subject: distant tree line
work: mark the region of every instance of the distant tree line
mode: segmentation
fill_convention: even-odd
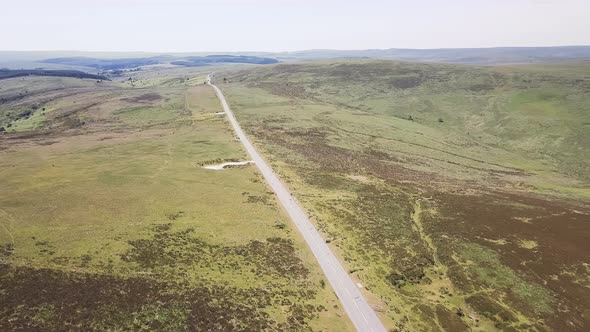
[[[162,59],[157,57],[149,58],[139,58],[117,59],[100,59],[84,57],[67,57],[65,58],[55,58],[43,60],[42,62],[47,63],[75,66],[89,67],[101,70],[117,70],[137,67],[157,64],[162,63]]]
[[[237,63],[260,64],[271,64],[279,62],[277,59],[252,56],[218,55],[210,55],[208,56],[199,56],[179,57],[163,56],[144,58],[108,59],[100,59],[84,57],[77,57],[55,58],[43,60],[42,62],[47,63],[94,68],[100,71],[119,71],[124,69],[135,68],[143,66],[167,63],[177,65],[190,67],[203,66],[215,63]]]
[[[81,71],[73,70],[55,70],[33,69],[22,69],[16,70],[4,69],[0,69],[0,80],[4,79],[27,76],[35,75],[36,76],[48,76],[69,77],[85,79],[108,80],[105,76],[87,73]]]

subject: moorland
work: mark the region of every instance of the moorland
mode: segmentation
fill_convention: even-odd
[[[589,255],[590,185],[590,112],[590,62],[543,65],[511,65],[483,67],[367,60],[328,60],[217,73],[217,82],[226,95],[240,122],[298,198],[349,270],[365,286],[366,296],[372,298],[384,321],[397,330],[490,330],[585,331],[590,325]]]
[[[248,158],[229,125],[211,87],[204,84],[209,73],[225,95],[243,129],[308,214],[386,326],[393,331],[586,331],[590,325],[590,164],[590,62],[581,60],[588,48],[560,49],[432,50],[428,52],[385,50],[375,57],[406,57],[422,63],[372,59],[316,59],[347,56],[347,52],[312,51],[280,54],[214,55],[209,54],[102,56],[33,55],[26,65],[20,74],[0,81],[0,330],[352,330],[352,326],[308,248],[252,164],[214,171],[204,167]],[[535,62],[484,66],[433,63],[438,61],[478,63]],[[19,62],[0,67],[22,68]],[[274,63],[293,58],[296,62]]]
[[[325,330],[328,326],[350,331],[351,326],[311,255],[255,169],[247,166],[215,171],[202,166],[225,161],[244,160],[247,156],[224,118],[216,113],[222,110],[213,90],[204,84],[206,72],[155,69],[125,71],[112,76],[110,81],[64,77],[28,76],[0,80],[0,121],[4,129],[0,141],[0,330],[117,330],[154,331],[213,330],[218,331]]]

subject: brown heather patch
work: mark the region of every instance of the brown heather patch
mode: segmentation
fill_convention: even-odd
[[[255,290],[243,291],[214,286],[187,288],[182,285],[156,281],[152,279],[140,277],[123,278],[114,276],[67,272],[45,269],[0,265],[0,330],[49,330],[56,331],[79,330],[93,331],[110,330],[155,330],[178,331],[202,330],[209,331],[268,331],[277,329],[277,323],[272,320],[267,313],[258,310],[246,303],[254,301],[263,307],[271,304],[266,293]]]
[[[121,100],[129,102],[138,103],[149,103],[154,101],[158,101],[164,98],[160,94],[153,92],[149,92],[151,93],[147,93],[137,96],[133,97],[123,98]]]
[[[61,258],[62,263],[81,262],[75,272],[0,264],[0,330],[50,330],[54,331],[79,330],[93,331],[114,330],[207,331],[245,331],[308,330],[308,321],[317,317],[325,308],[308,304],[316,298],[318,292],[304,281],[309,272],[297,255],[292,241],[280,238],[270,238],[265,241],[254,241],[238,246],[221,246],[211,245],[195,237],[192,229],[172,231],[172,223],[153,225],[151,237],[129,241],[130,248],[120,257],[126,262],[128,277],[119,276],[113,266],[95,265],[109,274],[79,272],[93,264],[95,256],[87,255],[77,258]],[[235,288],[203,276],[191,281],[185,277],[200,267],[212,268],[224,273],[240,273],[249,269],[258,277],[273,276],[279,284],[268,283],[260,287]],[[285,322],[275,322],[266,311],[282,307],[285,314]],[[274,287],[281,284],[282,277],[297,283],[300,288]],[[6,244],[0,253],[4,257],[9,257],[14,248]],[[37,241],[36,247],[47,248],[47,241]]]
[[[553,305],[550,313],[539,314],[534,308],[535,304],[516,295],[509,289],[498,290],[506,294],[506,300],[513,307],[530,317],[544,319],[547,324],[556,330],[583,331],[590,325],[590,315],[584,308],[590,307],[590,290],[577,282],[583,275],[567,275],[563,273],[565,266],[582,266],[590,255],[588,220],[590,209],[555,199],[550,200],[532,195],[492,192],[485,195],[463,195],[437,194],[434,199],[438,205],[440,215],[426,223],[429,232],[435,241],[442,258],[449,267],[449,275],[457,288],[465,291],[476,290],[480,287],[477,281],[471,280],[456,263],[452,256],[462,254],[456,243],[463,242],[474,242],[491,249],[498,254],[501,262],[513,270],[526,281],[542,286],[555,296],[556,301]],[[533,240],[539,245],[531,250],[521,246],[521,240]],[[471,301],[478,306],[482,306],[493,299],[483,300],[478,298]],[[504,244],[495,244],[485,239],[508,239]],[[531,221],[525,224],[513,218],[517,216]],[[577,209],[585,210],[585,214],[573,212]],[[494,307],[493,303],[485,306]],[[501,311],[489,309],[497,313]]]
[[[280,238],[268,238],[265,242],[253,240],[244,245],[234,246],[223,246],[211,245],[204,241],[195,237],[195,231],[191,228],[179,231],[171,231],[172,223],[156,225],[152,228],[154,234],[151,238],[129,241],[130,249],[120,257],[123,261],[135,263],[142,269],[150,269],[156,271],[166,268],[176,268],[182,265],[192,265],[210,268],[212,266],[217,265],[224,269],[237,270],[249,265],[258,276],[273,274],[286,278],[303,279],[310,273],[297,255],[292,241]],[[241,257],[243,261],[237,262],[230,257]]]

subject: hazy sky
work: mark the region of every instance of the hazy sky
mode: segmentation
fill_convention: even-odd
[[[412,1],[390,0],[240,0],[1,0],[0,5],[0,50],[66,50],[171,52],[176,51],[279,51],[321,48],[338,49],[523,46],[590,45],[590,0],[416,0]]]

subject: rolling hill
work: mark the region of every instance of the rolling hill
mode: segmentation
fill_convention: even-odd
[[[369,60],[329,60],[294,64],[283,64],[238,71],[219,71],[216,78],[242,124],[307,209],[335,251],[339,252],[352,274],[378,299],[375,304],[392,326],[401,330],[547,330],[585,331],[590,325],[588,280],[590,197],[589,85],[590,65],[586,63],[482,67]]]

